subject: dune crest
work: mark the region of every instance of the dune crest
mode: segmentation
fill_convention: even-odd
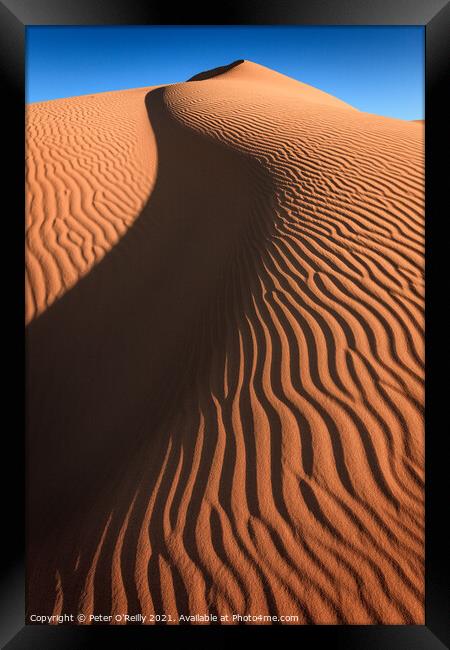
[[[244,63],[244,59],[239,59],[229,64],[224,66],[220,66],[206,71],[198,73],[187,80],[188,81],[197,81],[209,79],[218,76],[220,76],[227,72],[233,68]]]
[[[196,75],[190,81],[165,87],[67,100],[65,106],[51,102],[28,113],[31,178],[27,201],[34,229],[27,266],[30,287],[44,286],[40,302],[33,288],[28,333],[28,397],[31,519],[29,611],[52,613],[59,610],[92,613],[163,614],[171,625],[182,614],[293,616],[286,624],[422,624],[424,619],[423,542],[423,411],[424,185],[423,130],[413,123],[365,114],[321,91],[246,61]],[[72,283],[53,280],[51,266],[70,268],[59,248],[70,235],[58,235],[58,218],[75,231],[80,225],[68,217],[70,204],[81,206],[77,214],[84,229],[97,225],[98,215],[88,210],[92,189],[82,178],[87,160],[94,153],[100,161],[96,181],[120,195],[131,195],[127,230],[103,244],[104,256],[83,275],[77,266]],[[125,157],[110,178],[113,128],[118,128],[120,152],[138,141],[147,153]],[[64,183],[71,184],[71,203],[50,199]],[[118,121],[107,132],[99,116],[116,112]],[[121,210],[101,214],[104,233]],[[69,151],[65,140],[68,114],[75,126]],[[84,125],[88,103],[99,124]],[[80,237],[71,258],[76,259],[89,237]],[[124,173],[131,163],[136,173]]]

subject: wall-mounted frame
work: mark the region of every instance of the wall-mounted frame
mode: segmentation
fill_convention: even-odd
[[[10,326],[6,341],[16,340],[17,351],[10,376],[15,378],[8,391],[19,397],[13,410],[8,402],[6,406],[10,413],[8,435],[3,438],[4,463],[13,468],[4,517],[8,530],[4,543],[1,595],[2,607],[2,641],[11,650],[94,647],[111,642],[133,647],[177,641],[185,643],[218,642],[217,632],[226,644],[232,643],[238,633],[252,641],[264,638],[268,631],[281,641],[288,632],[303,647],[318,644],[334,648],[438,650],[448,643],[448,592],[445,580],[448,551],[443,529],[446,468],[442,448],[446,418],[444,386],[440,379],[448,361],[444,355],[443,307],[439,284],[446,275],[443,226],[446,203],[446,170],[440,161],[447,158],[448,110],[442,99],[448,80],[450,53],[450,6],[443,0],[417,0],[394,2],[387,0],[298,2],[291,0],[280,2],[238,2],[214,9],[185,5],[181,8],[156,7],[155,3],[115,0],[105,2],[42,0],[1,0],[0,5],[0,64],[5,85],[2,106],[10,150],[5,191],[9,196],[6,229],[8,240],[4,245],[15,252],[13,263],[17,282],[10,286],[12,305],[7,313]],[[272,24],[323,25],[424,25],[426,37],[426,268],[427,295],[426,324],[426,621],[424,626],[300,626],[293,628],[230,627],[214,628],[78,627],[24,626],[25,579],[24,574],[23,478],[26,451],[23,441],[23,375],[16,371],[23,347],[22,322],[24,143],[25,27],[36,25],[153,25],[268,25]],[[6,285],[10,283],[9,272],[4,277]]]

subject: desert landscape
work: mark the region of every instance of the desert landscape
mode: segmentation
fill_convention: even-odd
[[[132,622],[119,616],[142,616],[137,622],[174,624],[211,622],[207,617],[247,617],[244,623],[321,624],[424,624],[424,343],[424,124],[365,113],[324,92],[252,62],[240,60],[171,85],[110,92],[28,104],[26,114],[26,295],[28,558],[27,611],[43,615],[82,614],[84,624],[102,623],[95,616],[109,617],[112,624]]]

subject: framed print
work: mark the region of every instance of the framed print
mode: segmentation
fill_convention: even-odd
[[[442,526],[445,463],[441,446],[445,399],[441,373],[446,367],[443,318],[445,168],[447,117],[441,94],[448,75],[450,12],[446,2],[238,3],[217,10],[186,7],[178,14],[134,2],[87,3],[3,0],[0,4],[4,123],[8,140],[5,188],[9,196],[4,246],[15,255],[4,280],[12,299],[10,341],[19,340],[8,382],[18,399],[4,437],[6,465],[13,470],[6,494],[2,643],[7,649],[92,647],[117,641],[131,648],[170,641],[206,644],[264,637],[339,648],[440,649],[448,642],[448,593],[445,582],[446,547]]]

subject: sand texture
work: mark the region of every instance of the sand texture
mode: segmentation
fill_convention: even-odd
[[[162,614],[177,624],[179,614],[299,616],[295,623],[338,624],[424,624],[424,456],[423,424],[424,190],[424,124],[366,114],[321,91],[245,60],[173,85],[43,102],[27,107],[27,222],[26,243],[28,500],[29,504],[28,611],[44,614],[72,613],[95,614]]]

